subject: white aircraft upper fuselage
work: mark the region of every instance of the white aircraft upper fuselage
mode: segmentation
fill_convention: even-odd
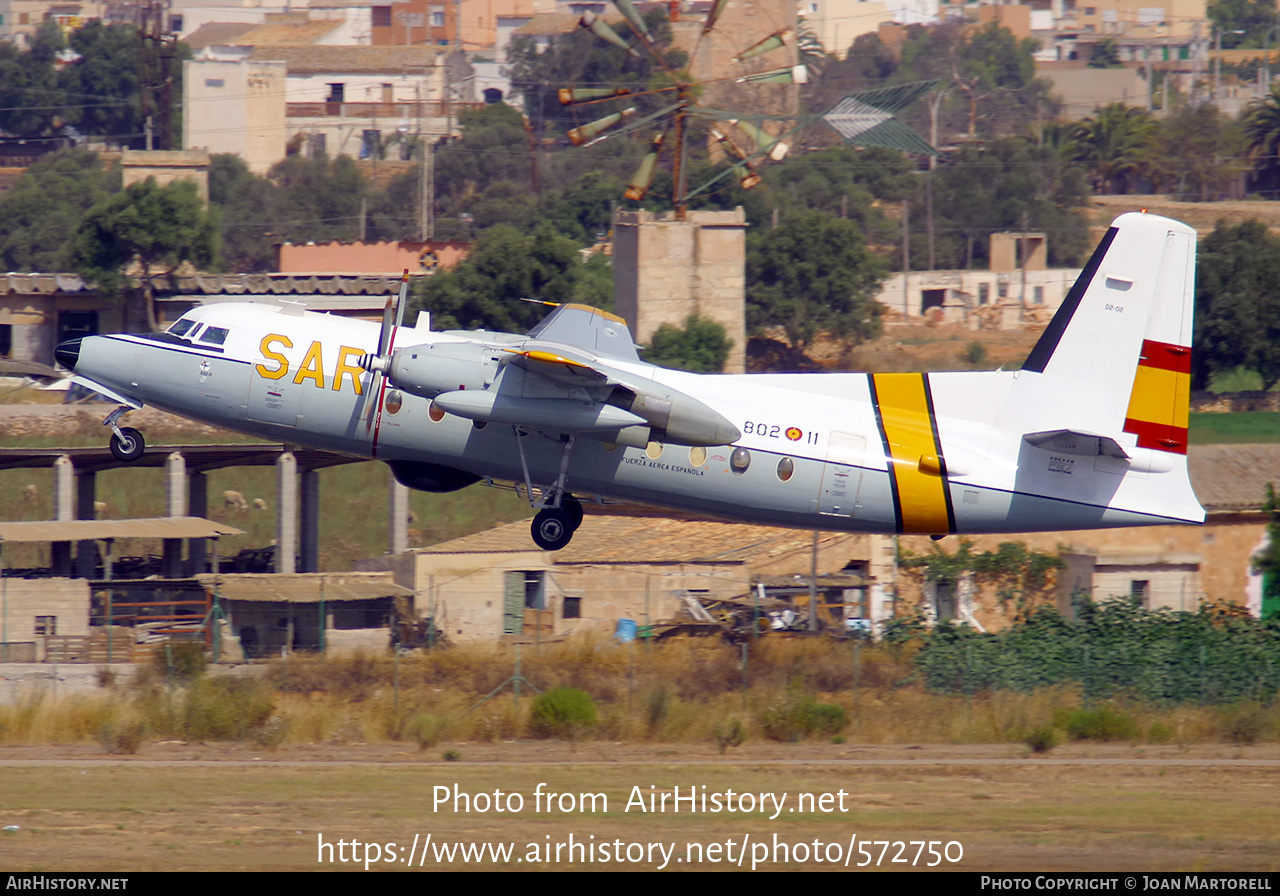
[[[1022,371],[913,374],[700,375],[656,367],[637,359],[622,321],[592,309],[566,305],[527,336],[400,327],[381,355],[379,324],[274,305],[217,303],[193,309],[165,334],[94,336],[60,346],[58,355],[82,380],[127,406],[147,404],[206,423],[292,444],[391,462],[401,482],[446,491],[482,478],[532,484],[556,508],[560,497],[636,500],[752,522],[819,529],[936,534],[1034,531],[1203,521],[1186,472],[1186,427],[1195,236],[1186,226],[1156,216],[1128,215],[1118,219]],[[370,370],[365,356],[384,358]]]

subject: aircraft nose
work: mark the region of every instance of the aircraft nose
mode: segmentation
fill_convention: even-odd
[[[57,346],[54,353],[56,360],[66,368],[74,371],[79,355],[81,343],[81,338],[75,338],[61,343]]]

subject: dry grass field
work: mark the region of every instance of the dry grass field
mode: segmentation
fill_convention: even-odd
[[[152,744],[133,757],[111,758],[88,748],[2,748],[0,756],[0,865],[7,871],[295,870],[340,869],[407,870],[412,849],[412,870],[664,870],[683,869],[823,870],[849,862],[890,870],[922,870],[933,860],[940,868],[975,871],[1273,871],[1280,867],[1276,790],[1280,783],[1280,748],[1155,748],[1072,746],[1040,759],[1010,745],[965,747],[808,745],[746,745],[723,759],[708,747],[511,743],[455,745],[460,761],[397,746],[292,747],[269,753],[238,746]],[[763,799],[765,811],[690,811],[687,803],[658,812],[641,811],[633,796],[691,793]],[[511,847],[509,858],[446,856],[444,851],[462,846]],[[481,794],[509,810],[519,797],[522,811],[479,811]],[[923,841],[959,860],[934,859],[911,841]],[[540,786],[557,800],[535,806]],[[583,812],[581,794],[603,795]]]
[[[496,649],[458,648],[402,659],[367,656],[338,661],[301,657],[167,684],[157,670],[141,669],[132,679],[104,674],[99,689],[55,694],[36,692],[0,708],[0,869],[11,871],[298,870],[364,867],[381,870],[474,869],[821,870],[846,863],[900,871],[939,867],[974,871],[1251,871],[1280,869],[1280,747],[1275,706],[1250,710],[1257,723],[1241,738],[1241,707],[1106,702],[1129,726],[1128,734],[1074,736],[1056,720],[1082,704],[1072,688],[948,697],[924,691],[893,650],[807,641],[760,644],[752,653],[749,688],[743,690],[736,647],[708,642],[624,648],[583,640],[525,654],[522,670],[543,688],[586,686],[594,696],[599,716],[557,738],[535,739],[538,700],[504,693],[482,702],[512,671],[512,656]],[[1059,725],[1059,745],[1033,753],[1034,730]],[[721,737],[735,723],[741,739]]]

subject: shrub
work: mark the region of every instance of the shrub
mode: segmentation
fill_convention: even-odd
[[[1035,728],[1028,734],[1025,741],[1028,747],[1035,753],[1047,753],[1057,746],[1059,742],[1057,731],[1052,725],[1043,725]]]
[[[187,684],[197,680],[204,674],[207,663],[202,644],[189,642],[171,642],[165,645],[153,655],[153,667],[163,680],[170,680],[182,684]]]
[[[141,720],[136,719],[117,723],[109,723],[103,726],[98,735],[98,741],[106,752],[119,755],[131,755],[137,753],[147,734],[147,724]]]
[[[1133,718],[1111,707],[1102,707],[1097,709],[1080,709],[1069,711],[1065,714],[1064,723],[1068,736],[1075,740],[1115,741],[1136,739],[1139,733],[1139,727]]]
[[[785,699],[768,707],[762,714],[761,723],[766,737],[779,742],[793,742],[812,735],[831,737],[837,734],[848,724],[848,713],[844,708],[834,704],[819,703],[813,695],[789,693]]]
[[[179,735],[192,740],[242,740],[254,734],[255,730],[265,725],[274,713],[275,704],[268,688],[258,680],[223,675],[197,681],[187,693],[182,717],[179,722]]]
[[[597,724],[597,712],[595,704],[590,695],[579,689],[568,687],[557,687],[539,695],[534,701],[530,725],[534,734],[539,737],[576,740],[593,730]]]
[[[669,714],[671,706],[671,694],[665,686],[660,686],[649,693],[646,709],[646,718],[648,733],[652,736],[666,719]]]
[[[442,719],[430,713],[417,713],[409,722],[407,729],[408,736],[418,743],[420,750],[424,750],[437,744],[441,739],[444,731],[445,725]]]
[[[744,724],[738,719],[733,719],[727,722],[717,723],[714,728],[714,736],[720,752],[723,756],[729,747],[738,747],[746,740],[746,730]]]

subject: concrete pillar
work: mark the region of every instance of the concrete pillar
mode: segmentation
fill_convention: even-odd
[[[58,521],[70,521],[75,519],[74,508],[75,479],[73,461],[66,455],[59,457],[53,464],[54,482],[53,488],[54,502],[54,519]],[[68,576],[72,575],[71,545],[69,541],[51,543],[51,570],[55,576]]]
[[[96,471],[78,471],[75,476],[76,518],[82,520],[96,520]],[[91,579],[96,577],[95,572],[98,552],[96,540],[84,540],[77,543],[76,562],[76,575],[81,578]]]
[[[296,556],[298,548],[298,493],[297,464],[295,456],[290,452],[283,452],[276,462],[277,478],[277,530],[275,568],[276,573],[294,573],[296,569]]]
[[[188,514],[202,518],[208,518],[207,483],[207,474],[202,472],[191,472],[187,478],[188,502]],[[195,575],[205,572],[208,559],[208,549],[207,540],[202,538],[194,538],[188,540],[188,557],[186,571],[186,575]]]
[[[664,322],[682,328],[689,315],[695,313],[720,323],[733,343],[723,372],[742,373],[745,368],[745,213],[741,207],[731,211],[690,211],[685,221],[676,220],[673,214],[657,214],[644,210],[615,212],[613,262],[616,312],[626,320],[634,341],[646,344]]]
[[[185,457],[179,452],[173,452],[167,456],[164,470],[166,502],[166,515],[170,517],[187,516],[187,490]],[[163,539],[162,576],[166,578],[178,578],[183,575],[182,550],[182,539]]]
[[[320,481],[319,470],[307,469],[302,474],[300,501],[301,531],[300,572],[319,572],[319,527],[320,505]]]
[[[389,493],[389,537],[388,552],[392,554],[404,553],[408,548],[408,531],[409,489],[397,481],[393,475],[389,473],[390,488]]]

